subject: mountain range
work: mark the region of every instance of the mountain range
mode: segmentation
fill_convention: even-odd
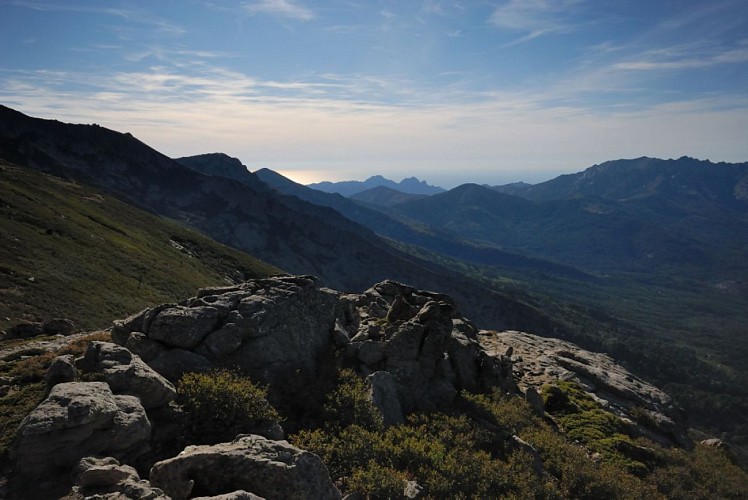
[[[12,109],[0,106],[0,157],[12,162],[65,178],[95,186],[131,204],[190,226],[220,242],[244,251],[287,272],[318,275],[323,284],[343,290],[360,291],[377,281],[395,279],[425,288],[449,293],[458,298],[465,311],[475,322],[548,332],[559,327],[542,313],[511,297],[497,292],[451,270],[401,251],[369,230],[327,207],[312,204],[292,196],[281,196],[236,161],[224,155],[210,155],[176,161],[154,150],[128,134],[112,131],[96,125],[75,125],[29,117]],[[183,164],[191,162],[193,169]]]
[[[88,186],[121,201],[199,231],[221,243],[240,249],[286,272],[318,275],[323,285],[358,293],[377,281],[393,279],[453,296],[461,311],[480,326],[499,329],[512,328],[571,339],[588,348],[609,352],[628,368],[652,378],[674,394],[700,427],[725,433],[736,442],[748,442],[748,431],[742,422],[748,410],[748,371],[744,366],[748,350],[742,330],[748,315],[748,272],[745,267],[748,242],[746,199],[748,164],[718,164],[686,158],[663,160],[646,158],[613,161],[540,184],[490,187],[468,183],[446,192],[396,198],[390,193],[346,197],[299,185],[267,169],[251,173],[239,160],[215,153],[171,160],[131,136],[94,125],[73,125],[33,118],[0,106],[0,156],[6,161]]]
[[[430,195],[444,192],[443,188],[429,185],[426,181],[419,180],[415,177],[406,178],[399,182],[392,181],[380,175],[375,175],[363,181],[351,181],[333,182],[327,181],[309,184],[310,188],[330,193],[337,193],[347,197],[378,187],[386,187],[403,193],[421,195]]]

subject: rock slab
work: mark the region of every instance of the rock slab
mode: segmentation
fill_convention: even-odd
[[[231,442],[207,446],[190,446],[177,456],[157,463],[152,467],[150,474],[151,484],[158,487],[175,500],[181,500],[196,496],[213,496],[229,494],[241,490],[266,498],[335,500],[341,498],[341,494],[333,484],[328,471],[318,456],[295,447],[284,441],[273,441],[257,435],[241,435]]]
[[[93,455],[108,455],[123,460],[131,460],[146,452],[151,434],[151,426],[144,409],[137,397],[124,395],[114,395],[107,384],[102,382],[69,382],[55,385],[51,390],[49,396],[23,420],[19,428],[16,469],[22,475],[40,477],[70,470],[83,457]]]

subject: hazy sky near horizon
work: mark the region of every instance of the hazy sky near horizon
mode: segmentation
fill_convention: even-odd
[[[495,184],[518,181],[536,182],[612,159],[651,156],[667,158],[685,155],[715,161],[748,161],[748,2],[744,0],[450,0],[275,0],[215,1],[189,0],[117,1],[0,0],[0,102],[30,115],[79,123],[97,123],[132,135],[172,157],[219,151],[237,157],[253,171],[266,166],[303,183],[325,180],[362,180],[376,173],[397,180],[413,175],[446,188],[467,182]]]

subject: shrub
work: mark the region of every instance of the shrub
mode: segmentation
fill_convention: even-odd
[[[236,372],[227,370],[218,370],[207,373],[189,373],[184,375],[177,386],[178,400],[182,405],[184,412],[183,424],[185,436],[191,444],[211,444],[233,440],[238,434],[258,432],[279,422],[279,415],[266,399],[267,391]]]
[[[383,419],[377,408],[372,402],[365,381],[350,370],[342,370],[340,373],[338,386],[327,395],[324,407],[328,425],[336,425],[342,428],[355,424],[369,430],[383,430]]]
[[[407,475],[402,472],[386,466],[381,465],[372,459],[364,468],[360,468],[355,470],[347,483],[348,489],[362,494],[371,500],[401,498],[403,495]]]

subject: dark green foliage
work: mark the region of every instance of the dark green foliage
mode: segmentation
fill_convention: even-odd
[[[602,408],[573,381],[559,381],[555,384],[544,386],[542,392],[547,411],[553,415],[569,440],[583,444],[592,451],[600,453],[604,461],[618,464],[635,475],[646,475],[650,469],[641,460],[646,457],[652,458],[648,448],[636,445],[630,436],[625,434],[626,426],[620,418]]]
[[[266,429],[279,421],[279,415],[266,399],[267,391],[236,372],[225,370],[218,370],[208,373],[188,373],[183,376],[177,387],[178,399],[184,409],[183,423],[186,442],[193,444],[211,444],[233,440],[239,434],[256,432],[260,429]]]
[[[619,433],[619,422],[609,416],[575,385],[563,383],[558,394],[565,403],[560,406],[569,418],[567,424],[609,457],[599,464],[590,459],[591,450],[584,448],[567,434],[558,432],[533,414],[531,408],[521,399],[496,393],[491,395],[465,395],[464,414],[457,416],[441,414],[411,415],[405,425],[391,427],[381,432],[374,432],[357,425],[340,426],[332,424],[325,430],[303,431],[292,437],[295,444],[319,454],[344,492],[357,491],[372,498],[398,498],[407,479],[415,481],[423,488],[425,498],[562,498],[572,499],[713,498],[739,498],[748,483],[748,476],[728,460],[721,451],[699,446],[693,453],[675,449],[664,449],[652,443],[633,440]],[[626,454],[628,446],[647,451],[650,459],[645,470],[640,470]],[[527,451],[507,445],[504,439],[514,433],[536,449],[537,458]]]
[[[16,434],[17,429],[21,422],[44,398],[45,386],[44,382],[37,382],[21,385],[17,391],[12,391],[4,397],[0,398],[0,468],[4,465]]]
[[[371,431],[377,431],[383,429],[383,421],[381,415],[372,402],[363,379],[350,370],[344,370],[340,372],[338,386],[327,395],[324,409],[327,416],[325,421],[341,427],[345,427],[355,424]]]

